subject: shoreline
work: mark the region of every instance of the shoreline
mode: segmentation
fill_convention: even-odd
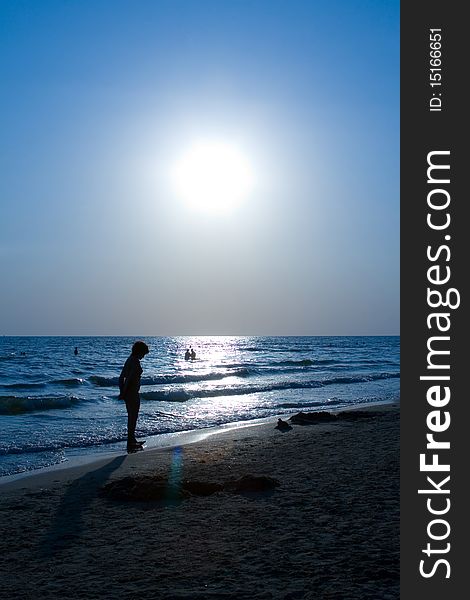
[[[9,558],[0,569],[5,596],[26,599],[75,597],[90,600],[132,600],[144,596],[157,600],[294,600],[332,599],[399,600],[399,459],[400,403],[390,403],[347,410],[342,418],[311,424],[294,424],[287,431],[277,430],[275,421],[213,434],[201,441],[172,448],[155,449],[27,478],[3,488],[0,498],[0,548]],[[239,487],[240,483],[260,480],[271,482],[269,489]],[[155,496],[155,490],[181,490],[180,496]]]
[[[24,471],[0,477],[0,492],[15,489],[27,480],[28,487],[34,486],[38,477],[60,477],[69,471],[72,476],[76,471],[79,475],[86,469],[98,468],[119,456],[128,456],[124,441],[122,449],[91,451],[78,455],[78,449],[69,449],[75,454],[61,462],[48,466]],[[257,427],[276,422],[278,418],[288,419],[298,411],[280,413],[269,417],[242,421],[231,422],[216,426],[148,436],[143,453],[166,450],[201,442],[212,436],[235,430],[241,430],[251,427]],[[306,411],[311,413],[325,411],[335,414],[347,410],[369,410],[377,406],[399,405],[399,401],[380,401],[363,404],[352,404],[348,407]]]

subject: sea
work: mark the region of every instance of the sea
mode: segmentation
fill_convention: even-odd
[[[149,442],[180,432],[292,415],[301,411],[337,410],[351,406],[400,401],[400,340],[399,336],[279,337],[219,336],[165,337],[0,337],[0,478],[63,463],[79,457],[100,457],[104,452],[125,452],[127,419],[124,401],[119,400],[118,376],[135,340],[141,339],[149,345],[150,352],[142,361],[141,407],[136,434]],[[196,352],[195,360],[185,360],[185,352],[191,346]]]

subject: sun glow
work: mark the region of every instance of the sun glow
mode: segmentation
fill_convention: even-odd
[[[216,141],[205,141],[195,143],[191,146],[187,150],[176,163],[172,172],[172,178],[176,192],[190,207],[199,211],[211,213],[225,213],[230,212],[244,201],[253,188],[253,174],[249,163],[242,152],[235,146],[228,143]]]

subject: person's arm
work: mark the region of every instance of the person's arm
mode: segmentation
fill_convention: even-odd
[[[119,377],[119,386],[120,390],[119,399],[123,400],[125,391],[127,389],[126,382],[127,364],[127,360],[121,371],[121,373]]]
[[[127,360],[121,372],[119,379],[120,394],[119,398],[124,399],[128,388],[130,383],[138,374],[136,362],[137,362],[137,359],[132,358]]]

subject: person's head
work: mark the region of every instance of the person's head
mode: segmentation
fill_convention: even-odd
[[[149,353],[149,349],[147,345],[142,341],[137,341],[133,344],[132,349],[132,355],[133,355],[139,358],[143,358],[145,355]]]

